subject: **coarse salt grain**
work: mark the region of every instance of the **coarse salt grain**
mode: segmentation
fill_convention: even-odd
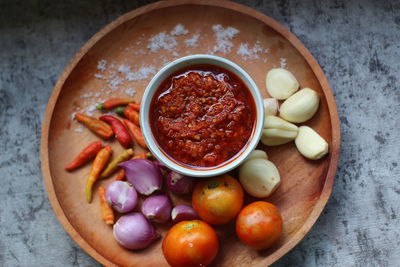
[[[118,72],[125,74],[129,73],[131,69],[131,67],[126,65],[120,65],[118,68]]]
[[[95,75],[94,73],[94,77],[98,79],[102,79],[105,80],[106,78],[106,77],[100,74],[96,73]]]
[[[185,35],[189,33],[189,32],[185,27],[185,26],[181,24],[177,24],[174,29],[169,33],[172,35],[178,36],[181,35]]]
[[[220,52],[224,54],[226,54],[230,52],[233,45],[231,41],[240,31],[238,29],[231,27],[224,28],[219,24],[215,25],[213,25],[212,28],[213,29],[217,44],[213,47],[213,51],[216,52]]]
[[[84,129],[83,126],[79,126],[78,128],[74,129],[74,132],[81,133],[85,130]]]
[[[241,56],[244,60],[253,59],[258,59],[259,57],[258,53],[262,52],[263,50],[261,46],[257,43],[252,47],[254,48],[249,48],[249,44],[247,43],[241,43],[238,50],[237,49],[237,54]]]
[[[100,97],[101,93],[99,92],[98,91],[95,95],[96,98]]]
[[[160,50],[161,49],[170,50],[174,47],[177,46],[177,42],[175,38],[171,36],[164,31],[157,34],[151,37],[148,41],[149,42],[147,48],[151,50],[152,52],[156,52]]]
[[[107,61],[105,60],[101,60],[99,61],[98,61],[97,65],[97,69],[101,71],[105,71],[107,63]]]
[[[123,92],[126,92],[124,93],[132,97],[136,94],[136,90],[131,88],[129,89],[127,89]]]
[[[123,83],[123,79],[120,77],[117,76],[115,77],[111,80],[110,79],[107,83],[109,84],[111,90],[114,91],[117,89],[118,89],[119,85],[121,85]]]
[[[287,59],[285,58],[280,58],[280,68],[285,68],[283,69],[287,68]]]
[[[200,34],[194,34],[191,38],[185,39],[184,42],[187,48],[188,47],[197,47],[198,45],[198,39],[199,41]]]
[[[135,72],[130,72],[126,74],[126,80],[130,81],[134,81],[147,80],[150,75],[155,73],[156,71],[154,67],[152,66],[143,66],[140,68]]]
[[[179,57],[180,56],[179,53],[178,53],[175,51],[173,51],[172,55],[175,57]]]
[[[89,92],[90,93],[86,93],[80,96],[81,99],[85,99],[93,97],[93,93]]]

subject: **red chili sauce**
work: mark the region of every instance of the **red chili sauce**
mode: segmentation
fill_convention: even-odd
[[[252,133],[255,122],[256,111],[254,101],[249,90],[237,76],[222,68],[210,65],[194,65],[176,72],[163,81],[155,93],[150,110],[150,122],[154,136],[159,145],[170,158],[187,165],[199,167],[211,167],[220,165],[236,155],[246,144]]]

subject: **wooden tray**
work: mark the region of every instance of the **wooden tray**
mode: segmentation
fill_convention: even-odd
[[[112,229],[100,220],[99,201],[96,193],[93,204],[85,203],[84,188],[90,165],[68,174],[63,168],[86,144],[97,139],[94,135],[71,120],[73,112],[80,111],[97,114],[93,109],[94,104],[107,97],[108,91],[113,96],[123,96],[136,90],[135,99],[140,100],[147,83],[158,69],[172,59],[190,54],[201,53],[214,53],[232,60],[244,68],[254,79],[266,98],[265,79],[266,72],[273,67],[286,67],[296,76],[302,87],[314,88],[322,98],[318,113],[307,123],[323,136],[330,143],[330,155],[318,161],[310,161],[300,156],[293,143],[271,148],[262,146],[281,173],[282,183],[278,190],[267,200],[277,205],[281,210],[284,222],[284,231],[280,242],[269,250],[259,252],[248,248],[240,243],[234,232],[234,222],[216,229],[220,242],[220,251],[214,262],[214,266],[265,266],[273,263],[296,245],[310,229],[321,213],[331,193],[339,156],[340,130],[337,112],[332,92],[320,66],[300,41],[285,28],[270,18],[248,7],[225,1],[192,1],[159,2],[137,9],[118,18],[92,37],[77,53],[58,80],[48,104],[43,125],[41,144],[42,171],[49,199],[58,218],[67,232],[85,251],[102,264],[109,266],[167,266],[161,250],[161,240],[141,252],[125,250],[116,243],[112,235]],[[225,29],[230,26],[240,31],[232,39],[224,35],[218,48],[214,30]],[[163,49],[157,51],[157,41],[149,47],[149,38],[163,32],[169,37]],[[190,32],[183,35],[170,35],[177,24],[181,24]],[[224,44],[229,46],[232,42],[231,52],[225,54],[220,51]],[[170,224],[156,227],[164,235]],[[121,150],[120,145],[113,141],[115,155]],[[188,199],[173,197],[175,203],[187,201]],[[199,34],[199,40],[185,41],[192,38],[194,34]],[[107,185],[113,178],[97,183]],[[176,34],[185,32],[178,28]]]

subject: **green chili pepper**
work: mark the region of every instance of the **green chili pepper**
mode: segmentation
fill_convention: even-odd
[[[113,160],[109,163],[105,170],[101,173],[101,178],[106,178],[118,169],[118,164],[131,158],[134,154],[133,149],[130,148],[125,150],[120,154]]]

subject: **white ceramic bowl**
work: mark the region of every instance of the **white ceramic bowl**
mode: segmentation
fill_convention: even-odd
[[[192,55],[177,59],[168,64],[159,71],[153,78],[148,85],[143,95],[140,112],[140,122],[142,131],[147,145],[151,152],[158,160],[169,168],[179,173],[190,176],[197,177],[207,177],[219,175],[227,172],[240,165],[255,148],[260,140],[262,132],[264,119],[264,110],[262,97],[257,86],[251,77],[240,67],[236,64],[224,58],[210,55]],[[231,72],[240,78],[250,91],[255,103],[256,111],[256,118],[255,126],[251,135],[247,143],[240,152],[226,162],[214,167],[199,167],[187,166],[181,163],[175,161],[167,155],[157,143],[151,129],[149,120],[150,106],[154,95],[161,83],[169,76],[173,73],[189,66],[198,64],[203,64],[212,65],[223,68]]]

